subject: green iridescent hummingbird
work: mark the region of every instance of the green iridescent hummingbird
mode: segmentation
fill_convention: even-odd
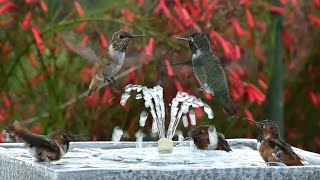
[[[176,39],[187,41],[189,44],[190,49],[192,53],[192,61],[193,71],[202,89],[211,94],[215,97],[224,110],[228,115],[230,119],[236,116],[236,112],[232,101],[229,92],[226,76],[222,67],[217,57],[212,53],[209,42],[207,38],[204,34],[198,32],[193,34],[187,38],[178,38]]]

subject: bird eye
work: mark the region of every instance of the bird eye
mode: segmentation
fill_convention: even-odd
[[[123,35],[119,35],[119,38],[122,39],[125,37]]]
[[[204,130],[202,130],[198,133],[203,134],[204,134]]]
[[[189,41],[193,42],[193,38],[191,37],[189,37]]]

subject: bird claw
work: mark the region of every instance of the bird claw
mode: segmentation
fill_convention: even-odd
[[[202,92],[203,90],[204,89],[200,87],[199,89],[198,87],[198,92]]]

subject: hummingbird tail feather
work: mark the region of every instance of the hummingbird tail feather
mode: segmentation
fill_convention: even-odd
[[[225,99],[219,98],[218,97],[218,101],[219,103],[222,107],[225,112],[229,117],[228,118],[229,120],[237,116],[236,110],[231,100],[227,101]]]
[[[10,128],[10,137],[11,135],[14,139],[19,140],[25,141],[25,137],[29,135],[28,134],[32,133],[31,132],[20,124],[18,121],[15,121]]]

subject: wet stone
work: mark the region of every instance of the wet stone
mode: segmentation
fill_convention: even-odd
[[[22,144],[18,143],[6,143],[0,144],[0,179],[11,180],[40,180],[44,179],[49,180],[73,180],[96,179],[320,179],[320,155],[294,148],[294,150],[308,165],[297,167],[273,166],[268,166],[264,163],[256,149],[256,140],[252,139],[229,139],[228,141],[233,151],[229,153],[224,151],[202,150],[195,149],[191,141],[181,142],[174,142],[173,153],[165,154],[158,153],[157,142],[79,142],[71,143],[69,152],[59,161],[48,163],[44,163],[34,162],[34,158],[32,158]]]

